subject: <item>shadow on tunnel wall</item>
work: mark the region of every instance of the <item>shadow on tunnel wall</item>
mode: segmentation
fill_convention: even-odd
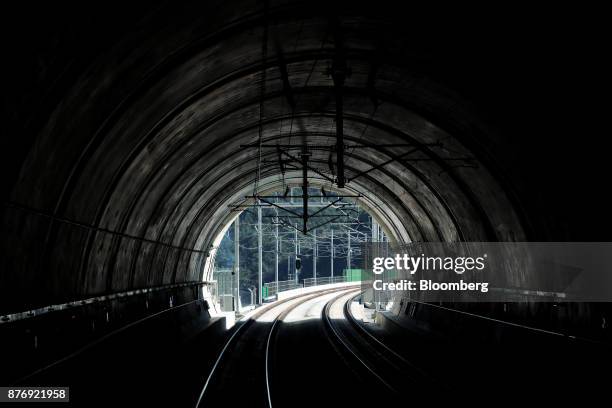
[[[211,3],[178,7],[166,3],[151,8],[128,7],[116,10],[99,6],[95,13],[80,9],[43,9],[24,24],[27,9],[14,9],[14,23],[4,26],[14,40],[6,45],[10,63],[4,64],[2,189],[3,207],[1,310],[9,312],[100,294],[198,279],[200,260],[193,260],[192,243],[205,239],[201,227],[220,228],[206,222],[213,209],[225,206],[223,194],[195,200],[203,185],[223,177],[218,171],[204,177],[196,172],[201,164],[187,166],[188,151],[178,151],[170,142],[192,144],[181,132],[203,141],[202,128],[210,135],[235,130],[214,117],[223,114],[223,92],[236,97],[235,90],[215,84],[241,68],[240,63],[257,66],[261,39],[251,35],[251,42],[238,49],[239,33],[251,34],[261,23],[261,11],[256,4],[236,2],[232,8]],[[452,19],[415,22],[408,11],[384,3],[372,10],[371,4],[355,2],[348,9],[339,2],[338,9],[357,21],[362,14],[383,22],[390,32],[373,33],[371,21],[352,28],[356,49],[364,49],[364,61],[401,66],[407,92],[378,96],[391,98],[378,109],[405,97],[406,107],[460,140],[495,177],[501,189],[471,204],[485,212],[482,217],[462,208],[461,198],[449,193],[446,204],[463,230],[463,239],[554,241],[606,241],[609,229],[607,200],[599,193],[605,184],[601,176],[607,172],[603,139],[594,119],[601,110],[589,97],[589,84],[597,75],[584,76],[581,67],[589,65],[589,73],[604,67],[596,62],[596,41],[577,45],[566,40],[571,35],[553,22],[543,28],[537,11],[524,18],[519,32],[493,18],[469,31]],[[280,26],[286,20],[303,29],[286,33],[286,40],[304,41],[304,50],[291,55],[298,59],[309,51],[307,42],[327,20],[328,7],[297,3],[270,4],[271,19]],[[216,105],[200,123],[190,123],[188,106],[208,92]],[[424,239],[444,239],[448,226],[433,217],[438,234],[424,233]],[[514,208],[496,208],[490,200],[493,195],[505,195]],[[139,238],[150,237],[171,247],[106,233],[104,229]],[[233,116],[227,119],[244,122],[238,128],[250,126],[258,118]],[[505,223],[504,214],[514,211],[520,226]],[[478,189],[477,179],[466,173],[466,189]],[[382,87],[391,73],[379,67],[381,79],[374,85]],[[195,63],[206,68],[205,74],[185,70]],[[279,92],[277,77],[270,79],[269,92]],[[187,87],[196,82],[214,83],[215,87]],[[160,153],[150,157],[143,153],[160,146]],[[219,151],[217,145],[201,145],[197,148]],[[238,101],[257,108],[256,99]],[[214,53],[216,43],[223,44],[223,53]],[[240,74],[256,80],[248,70]],[[172,190],[171,180],[182,181]],[[239,54],[249,60],[235,62]],[[295,20],[296,14],[310,25]],[[371,105],[361,106],[369,114]]]

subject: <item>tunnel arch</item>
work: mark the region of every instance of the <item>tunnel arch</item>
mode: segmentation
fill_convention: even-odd
[[[90,64],[50,114],[25,162],[10,200],[56,217],[55,221],[32,219],[27,211],[15,210],[5,218],[14,236],[15,253],[31,253],[30,242],[37,242],[42,259],[5,260],[9,286],[25,294],[35,281],[41,283],[39,292],[25,295],[31,302],[45,304],[103,293],[207,279],[201,258],[233,217],[226,207],[251,191],[257,172],[257,150],[240,146],[257,143],[262,125],[262,143],[293,143],[304,138],[308,143],[333,145],[333,81],[325,72],[335,51],[328,37],[328,18],[311,10],[302,16],[303,3],[271,4],[265,14],[258,8],[238,19],[222,5],[214,24],[207,17],[187,19],[182,31],[171,33],[153,30],[161,17],[154,13],[140,31],[126,35]],[[402,38],[402,30],[382,18],[347,15],[341,18],[352,75],[347,79],[344,106],[346,143],[369,145],[366,149],[345,152],[348,178],[404,153],[410,147],[384,148],[379,145],[405,143],[421,146],[441,142],[442,147],[422,147],[410,162],[399,159],[348,183],[346,191],[363,193],[363,203],[397,241],[523,240],[527,237],[520,211],[510,193],[513,187],[496,165],[496,133],[490,132],[457,94],[411,68],[410,63],[422,58],[418,50],[408,52],[402,41],[376,38],[373,33],[383,26]],[[260,185],[267,190],[279,188],[279,167],[266,162],[262,167]],[[448,160],[457,155],[471,157],[478,167],[457,167]],[[296,102],[294,110],[288,104],[281,66],[286,65],[288,83]],[[265,25],[271,35],[265,61],[261,47]],[[78,220],[91,226],[89,230],[76,228],[56,219]],[[273,161],[275,152],[262,151],[262,160]],[[310,173],[312,184],[326,184]],[[290,184],[296,175],[290,172],[284,176]],[[129,237],[107,234],[106,230],[121,232]],[[377,46],[388,40],[383,53]],[[326,161],[327,157],[314,155],[315,160]],[[146,238],[159,244],[132,238]],[[264,112],[260,119],[260,102]]]

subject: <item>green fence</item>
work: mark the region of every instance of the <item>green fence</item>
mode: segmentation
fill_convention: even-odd
[[[362,276],[363,270],[361,269],[344,269],[343,272],[344,277],[346,278],[345,282],[357,282],[362,280]]]

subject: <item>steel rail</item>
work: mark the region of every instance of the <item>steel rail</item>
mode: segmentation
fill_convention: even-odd
[[[278,315],[274,320],[266,341],[265,360],[265,371],[266,387],[268,399],[268,407],[272,408],[270,385],[270,377],[269,362],[271,353],[270,352],[273,337],[276,331],[278,323],[283,321],[287,316],[291,312],[301,305],[313,299],[338,291],[350,292],[356,289],[353,288],[344,288],[330,290],[317,294],[313,296],[309,296],[296,304],[290,307]],[[341,294],[345,295],[346,293]]]
[[[371,367],[363,360],[343,338],[343,337],[334,326],[329,316],[331,306],[347,294],[342,294],[337,296],[328,302],[325,306],[322,313],[322,320],[328,329],[328,333],[332,333],[337,342],[343,346],[365,369],[377,379],[387,388],[393,392],[397,392],[398,391],[387,382]],[[331,337],[327,337],[332,341]]]
[[[271,304],[267,307],[263,307],[258,311],[251,315],[246,322],[239,326],[232,334],[220,352],[208,376],[196,403],[195,408],[199,407],[220,363],[229,347],[233,342],[237,335],[245,330],[244,328],[249,326],[257,319],[267,312],[277,307],[294,300],[304,297],[307,298],[295,305],[296,307],[300,304],[306,301],[321,295],[347,289],[343,287],[344,288],[337,288],[317,291],[291,297]]]

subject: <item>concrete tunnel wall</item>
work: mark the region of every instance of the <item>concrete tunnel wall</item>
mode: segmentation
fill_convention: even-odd
[[[332,80],[325,74],[335,48],[327,33],[327,15],[301,3],[270,2],[267,59],[262,62],[263,14],[260,6],[253,4],[221,4],[171,6],[183,25],[170,29],[163,17],[169,5],[148,11],[141,19],[137,29],[117,35],[79,71],[78,80],[63,89],[56,105],[37,113],[43,118],[14,184],[9,200],[31,210],[8,206],[3,215],[1,312],[10,312],[109,293],[205,279],[204,258],[211,244],[235,214],[227,207],[251,193],[257,172],[257,150],[240,146],[258,141],[261,95],[263,99],[263,143],[307,142],[330,145],[335,143]],[[425,147],[413,156],[421,161],[396,161],[348,184],[345,192],[364,194],[362,202],[399,241],[499,241],[528,239],[529,216],[519,207],[506,141],[486,125],[460,95],[417,71],[406,61],[421,58],[418,49],[408,52],[400,39],[409,37],[401,26],[355,7],[341,17],[351,75],[347,80],[343,114],[346,143],[364,143],[374,148],[345,152],[348,178],[411,148],[380,148],[379,144],[443,142],[443,147]],[[276,159],[275,150],[263,150],[260,186],[267,190],[281,189],[279,167],[266,161]],[[284,96],[278,47],[287,66],[288,78],[297,102],[293,112]],[[36,214],[30,210],[160,243],[153,243],[75,225]],[[477,167],[453,166],[446,158],[472,156]],[[328,185],[311,172],[312,184]],[[288,172],[286,180],[297,185],[296,174]],[[315,154],[312,158],[326,163],[328,156]],[[265,67],[265,92],[260,92]],[[377,46],[384,41],[384,52]]]

